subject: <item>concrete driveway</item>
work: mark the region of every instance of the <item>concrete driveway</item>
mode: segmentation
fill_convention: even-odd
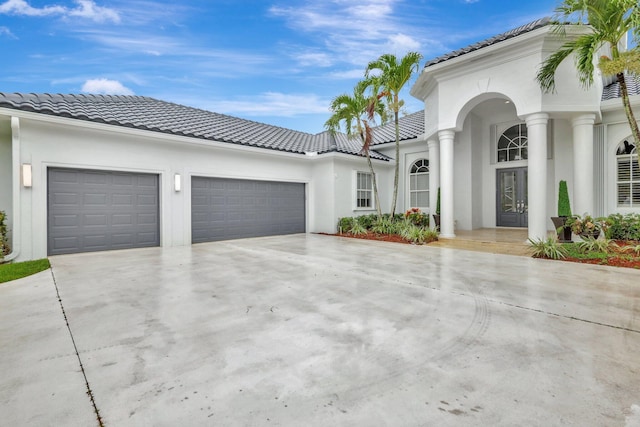
[[[640,271],[446,249],[346,239],[319,235],[295,235],[203,244],[180,248],[157,248],[52,257],[53,270],[0,286],[0,412],[5,425],[98,425],[92,400],[106,426],[173,426],[178,425],[273,426],[437,426],[520,425],[631,426],[640,424]]]

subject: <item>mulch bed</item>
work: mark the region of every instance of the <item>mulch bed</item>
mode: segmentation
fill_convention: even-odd
[[[615,252],[605,259],[582,259],[567,257],[561,261],[565,261],[589,264],[598,265],[603,265],[619,267],[640,269],[640,256],[634,255],[624,250],[626,246],[631,246],[635,247],[640,242],[634,242],[616,241],[619,247]]]
[[[623,253],[624,246],[635,246],[639,242],[631,242],[617,241],[616,243],[621,247],[617,251],[606,259],[581,259],[569,257],[563,259],[560,261],[581,263],[597,265],[603,265],[619,267],[640,269],[640,256],[635,256],[631,257],[628,253]],[[358,235],[353,235],[349,233],[345,233],[341,234],[337,233],[317,233],[324,235],[370,240],[382,241],[409,244],[410,242],[397,235],[381,234],[367,232],[366,234]]]

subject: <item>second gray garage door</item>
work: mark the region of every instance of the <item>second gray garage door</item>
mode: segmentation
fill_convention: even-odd
[[[53,255],[129,248],[159,246],[159,218],[158,175],[110,171],[48,168],[48,254]]]
[[[192,177],[192,243],[252,237],[305,233],[305,183],[297,183],[245,180],[218,178]]]

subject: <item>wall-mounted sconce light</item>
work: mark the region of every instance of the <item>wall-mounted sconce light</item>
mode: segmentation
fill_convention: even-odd
[[[174,189],[176,192],[180,192],[181,190],[181,175],[177,173],[174,176]]]
[[[22,178],[23,186],[27,188],[31,188],[32,186],[32,164],[28,164],[24,163],[26,164],[22,164]]]

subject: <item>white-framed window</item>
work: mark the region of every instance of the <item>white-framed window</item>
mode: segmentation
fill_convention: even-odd
[[[413,163],[409,171],[409,180],[410,208],[429,208],[429,161],[426,159],[419,159]]]
[[[523,123],[512,126],[503,132],[500,136],[497,143],[497,162],[506,162],[524,160],[528,159],[528,140],[526,124]]]
[[[617,207],[640,207],[640,169],[638,165],[638,151],[635,145],[626,140],[618,146],[616,153],[616,183]]]
[[[373,207],[373,193],[372,174],[368,172],[363,172],[357,171],[356,176],[355,207],[359,209],[369,209]]]

